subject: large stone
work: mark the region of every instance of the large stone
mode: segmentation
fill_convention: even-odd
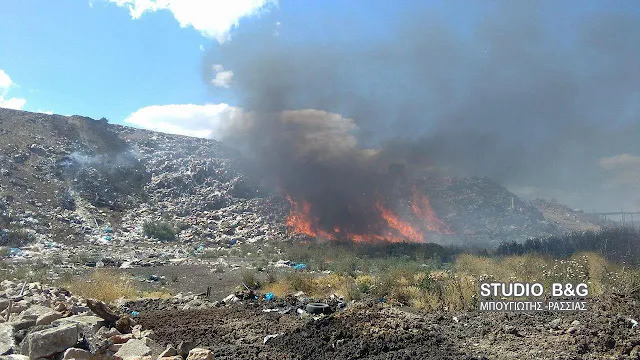
[[[166,349],[159,355],[160,358],[173,357],[178,355],[177,350],[170,344],[168,344]]]
[[[114,335],[109,338],[110,341],[115,344],[121,344],[125,343],[134,338],[133,334],[120,334],[118,335]]]
[[[0,298],[0,311],[7,309],[9,305],[10,301],[8,299]]]
[[[36,319],[34,318],[16,318],[16,319],[6,323],[12,326],[13,326],[14,330],[17,331],[25,329],[27,329],[36,325]]]
[[[37,318],[42,315],[52,312],[53,309],[50,308],[45,306],[39,305],[32,305],[27,309],[22,312],[21,315],[26,317],[29,316],[35,316],[35,318]]]
[[[12,355],[8,355],[0,356],[0,360],[29,360],[31,359],[27,356],[18,354],[10,354]]]
[[[90,352],[86,350],[75,348],[70,348],[65,351],[63,356],[63,360],[91,360],[95,359],[95,356]]]
[[[52,322],[53,325],[78,324],[82,331],[87,332],[96,333],[101,327],[105,325],[105,321],[101,318],[96,316],[88,315],[75,315],[68,317],[59,319]]]
[[[151,348],[146,345],[144,341],[136,339],[132,339],[125,343],[120,348],[114,356],[117,359],[126,360],[130,360],[136,357],[141,357],[151,355]]]
[[[8,310],[12,313],[21,313],[22,311],[26,311],[29,307],[29,303],[23,300],[15,302],[14,302],[9,306]]]
[[[12,325],[6,324],[0,324],[0,355],[11,353],[16,346],[14,336],[14,329]]]
[[[48,325],[52,323],[52,322],[61,318],[63,314],[53,311],[50,312],[45,314],[40,315],[37,319],[36,321],[36,325]]]
[[[210,350],[202,348],[195,348],[190,351],[186,360],[212,360],[212,353]]]
[[[78,341],[78,328],[76,324],[68,324],[29,333],[21,343],[21,353],[28,356],[32,359],[47,357],[65,350],[75,345]]]

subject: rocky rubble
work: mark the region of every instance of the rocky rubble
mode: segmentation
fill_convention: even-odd
[[[102,302],[74,296],[64,289],[40,285],[40,283],[19,283],[5,280],[1,283],[0,306],[0,355],[8,355],[14,359],[38,359],[42,358],[71,359],[114,359],[119,360],[157,357],[175,360],[192,359],[211,359],[208,349],[196,348],[186,349],[185,344],[179,344],[179,351],[170,346],[165,349],[161,348],[154,340],[155,336],[152,330],[143,330],[132,315],[114,311]]]

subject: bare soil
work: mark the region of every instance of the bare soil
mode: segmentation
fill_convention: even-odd
[[[605,300],[591,299],[590,311],[566,313],[543,312],[522,314],[508,313],[485,313],[474,311],[455,313],[420,313],[369,301],[349,306],[346,310],[318,320],[298,316],[294,308],[287,314],[262,311],[277,304],[262,301],[235,304],[202,310],[154,310],[148,306],[141,306],[139,321],[146,328],[153,329],[161,346],[192,340],[196,345],[213,349],[215,359],[640,359],[640,327],[633,324],[640,314],[640,305],[633,299],[612,297]],[[265,344],[264,337],[276,334],[280,334]]]

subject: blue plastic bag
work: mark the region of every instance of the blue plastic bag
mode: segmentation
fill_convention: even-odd
[[[297,270],[302,270],[306,269],[307,265],[303,263],[299,263],[299,264],[294,265],[294,269]]]
[[[265,300],[269,301],[273,300],[275,296],[274,293],[270,292],[269,292],[265,294]]]

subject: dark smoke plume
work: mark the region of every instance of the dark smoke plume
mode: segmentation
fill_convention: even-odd
[[[640,159],[640,12],[588,13],[566,25],[561,22],[576,10],[569,6],[559,7],[557,2],[492,2],[490,8],[475,18],[469,28],[451,25],[456,22],[417,6],[390,26],[388,33],[374,41],[356,38],[347,30],[343,39],[297,41],[286,38],[286,29],[277,38],[267,29],[238,35],[205,58],[206,79],[210,80],[212,64],[220,63],[234,71],[233,88],[246,115],[239,124],[232,124],[227,140],[246,147],[291,192],[322,197],[328,202],[336,198],[379,189],[377,184],[371,187],[373,173],[396,161],[413,168],[434,170],[446,175],[487,176],[527,196],[554,196],[575,206],[603,210],[640,207],[640,180],[637,170]],[[358,29],[358,18],[344,28]],[[304,21],[322,21],[311,14]]]

